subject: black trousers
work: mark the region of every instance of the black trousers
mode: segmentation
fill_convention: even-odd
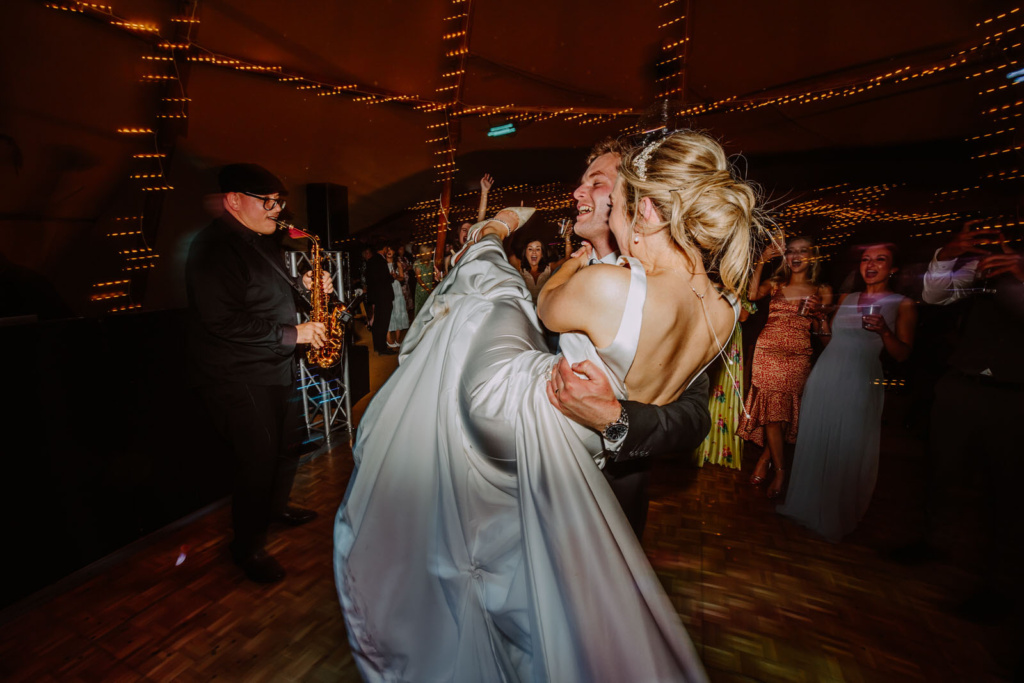
[[[1020,512],[1018,495],[1024,476],[1024,460],[1021,456],[1019,428],[1024,424],[1024,387],[1019,385],[995,384],[978,377],[970,377],[951,370],[938,381],[932,408],[926,518],[926,538],[930,543],[944,549],[967,542],[979,562],[985,583],[999,590],[1021,598],[1020,569],[1024,560],[1024,516]]]
[[[394,299],[392,298],[385,301],[375,301],[373,304],[374,311],[373,316],[374,321],[371,331],[374,350],[381,353],[388,349],[386,338],[393,309]]]
[[[620,462],[608,461],[602,471],[638,539],[641,539],[646,525],[649,505],[649,495],[647,490],[650,477],[651,464],[648,458]]]
[[[288,501],[298,462],[298,446],[303,435],[299,418],[299,396],[294,386],[266,386],[230,383],[203,387],[201,392],[218,430],[230,444],[233,480],[232,517],[234,536],[231,548],[236,555],[245,555],[263,549],[269,524],[273,516],[282,513]]]

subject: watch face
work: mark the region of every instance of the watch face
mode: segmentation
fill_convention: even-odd
[[[606,428],[603,435],[605,439],[612,441],[616,441],[622,438],[626,435],[628,427],[627,425],[619,423],[613,423]]]

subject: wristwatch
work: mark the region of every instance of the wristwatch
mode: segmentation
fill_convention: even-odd
[[[602,437],[608,441],[618,441],[624,438],[628,431],[628,416],[625,407],[621,406],[620,414],[617,419],[606,426],[602,433]]]

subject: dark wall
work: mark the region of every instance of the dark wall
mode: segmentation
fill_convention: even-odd
[[[184,310],[101,319],[75,319],[0,327],[4,405],[0,425],[5,467],[3,494],[0,498],[0,531],[4,540],[7,578],[0,589],[1,608],[220,498],[228,492],[222,445],[197,399],[185,384]]]
[[[185,309],[131,315],[46,321],[0,325],[0,372],[4,410],[0,411],[0,448],[4,465],[0,503],[0,527],[6,578],[0,584],[0,609],[229,494],[227,445],[215,431],[198,395],[186,384]],[[369,391],[368,348],[350,346],[350,393],[353,404]]]

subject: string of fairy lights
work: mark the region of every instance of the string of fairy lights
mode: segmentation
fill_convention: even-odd
[[[969,162],[981,165],[976,181],[966,186],[939,190],[931,193],[928,211],[896,211],[883,208],[890,192],[905,184],[855,187],[847,183],[815,189],[777,211],[773,216],[780,228],[791,234],[812,215],[823,225],[818,243],[825,261],[841,251],[864,223],[876,225],[892,224],[901,236],[926,239],[947,238],[971,218],[980,218],[979,228],[1002,230],[1019,227],[1022,223],[1017,218],[994,210],[983,216],[970,208],[985,204],[982,194],[988,182],[1019,181],[1024,175],[1019,167],[1021,144],[1016,142],[1016,126],[1012,124],[1024,111],[1024,99],[1016,99],[1016,87],[1022,80],[1008,78],[1024,64],[1019,53],[1024,42],[1024,16],[1020,7],[975,24],[986,32],[972,45],[936,64],[918,67],[901,67],[873,77],[864,82],[826,91],[820,99],[855,94],[886,82],[897,84],[962,66],[972,66],[975,60],[986,60],[996,65],[983,68],[974,67],[962,76],[968,80],[979,79],[978,96],[983,105],[979,114],[987,129],[964,140],[978,147],[969,156]],[[817,96],[809,93],[746,101],[730,98],[703,105],[702,111],[742,111],[762,106],[813,102]],[[1021,243],[1024,237],[1008,237],[1008,243]]]
[[[656,66],[658,73],[655,82],[659,90],[658,99],[664,99],[679,95],[685,91],[685,77],[687,65],[687,52],[689,44],[689,38],[687,34],[686,6],[687,0],[663,0],[658,5],[659,15],[662,19],[657,28],[667,37],[661,46],[659,58]]]
[[[1018,99],[1016,86],[1021,83],[1021,49],[1024,44],[1024,12],[1018,7],[976,24],[976,28],[984,29],[987,33],[971,51],[985,50],[992,54],[997,65],[970,73],[964,78],[979,79],[978,96],[982,104],[980,119],[984,128],[980,133],[964,140],[977,148],[969,157],[979,170],[978,181],[964,187],[952,188],[934,193],[930,201],[933,206],[976,206],[985,204],[984,194],[993,181],[996,185],[1010,181],[1020,180],[1022,176],[1019,166],[1021,146],[1017,141],[1017,128],[1013,121],[1021,115],[1024,99]],[[1017,227],[1022,223],[1015,217],[993,211],[989,215],[979,216],[974,212],[962,211],[946,226],[924,226],[911,237],[930,237],[949,234],[960,229],[962,222],[969,218],[980,218],[980,227],[998,230]],[[1020,236],[1006,240],[1012,243],[1021,241]]]
[[[98,20],[150,42],[152,52],[141,56],[145,71],[139,80],[163,88],[156,126],[128,125],[116,129],[119,134],[152,140],[152,150],[132,155],[137,169],[131,175],[141,196],[172,192],[164,177],[166,156],[158,136],[161,126],[187,119],[189,100],[180,72],[182,61],[237,71],[320,97],[342,97],[357,104],[408,107],[428,115],[426,144],[431,147],[435,182],[449,185],[458,172],[457,153],[462,118],[499,116],[510,122],[562,122],[583,126],[626,120],[625,130],[635,127],[641,112],[633,108],[576,108],[464,103],[463,94],[470,42],[472,0],[450,0],[440,35],[445,67],[433,94],[395,92],[355,81],[341,82],[273,64],[260,63],[210,50],[192,40],[199,23],[197,0],[190,3],[190,11],[161,23],[118,15],[111,5],[67,0],[41,2],[45,7]],[[957,230],[967,214],[955,207],[976,198],[985,183],[1019,181],[1023,175],[1018,162],[1023,145],[1018,143],[1016,119],[1024,113],[1024,98],[1016,99],[1016,85],[1024,79],[1007,79],[1024,64],[1020,54],[1024,36],[1024,15],[1020,6],[977,23],[978,38],[948,56],[922,64],[909,60],[873,73],[823,79],[779,91],[737,95],[691,105],[673,114],[681,118],[744,112],[766,107],[799,107],[829,100],[856,98],[881,88],[897,88],[939,76],[958,76],[979,82],[978,96],[985,100],[980,113],[988,129],[966,140],[978,147],[970,159],[981,167],[977,182],[961,188],[949,188],[932,194],[933,211],[905,212],[885,210],[882,205],[896,185],[854,187],[844,184],[814,190],[776,212],[779,227],[793,229],[810,216],[825,217],[821,246],[831,254],[853,235],[857,223],[908,223],[923,227],[912,237],[928,237]],[[126,278],[95,284],[94,301],[127,302],[108,309],[113,312],[138,308],[131,300],[132,274],[154,269],[160,257],[145,242],[145,212],[119,217],[107,235],[117,242]],[[655,79],[659,98],[667,99],[684,93],[689,39],[688,0],[659,0],[656,27],[662,37]],[[503,194],[527,195],[545,220],[555,221],[570,212],[572,202],[565,183],[492,189],[491,202],[500,203]],[[429,243],[437,230],[438,200],[430,199],[407,208],[415,215],[413,242]],[[469,192],[452,197],[449,220],[452,224],[475,217]],[[988,218],[991,225],[1017,224],[1007,216]]]

